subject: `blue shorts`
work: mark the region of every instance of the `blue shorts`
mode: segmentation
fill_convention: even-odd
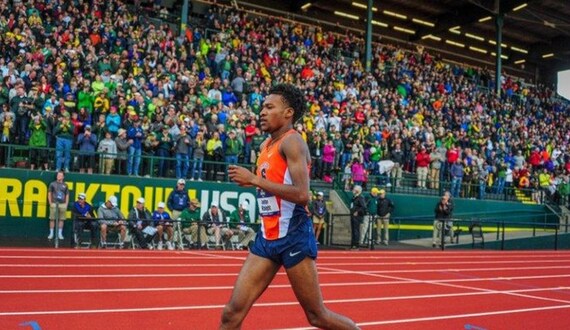
[[[312,224],[309,218],[305,216],[303,219],[291,219],[291,222],[298,221],[303,221],[298,226],[284,237],[276,240],[266,240],[260,232],[256,236],[255,241],[250,250],[255,255],[271,260],[280,265],[283,265],[286,269],[295,266],[307,257],[314,259],[317,257],[317,246]]]

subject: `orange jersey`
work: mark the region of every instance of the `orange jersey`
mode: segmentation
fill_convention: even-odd
[[[291,223],[293,219],[297,219],[302,216],[306,216],[307,212],[305,206],[296,204],[282,199],[258,188],[257,191],[257,202],[261,219],[261,231],[265,239],[270,240],[274,240],[285,237],[291,230],[297,227],[297,223]],[[281,184],[292,185],[292,180],[289,171],[286,159],[281,155],[280,148],[281,144],[285,137],[291,134],[296,134],[295,130],[291,129],[281,138],[272,144],[272,138],[268,138],[262,147],[257,163],[257,175],[272,182]]]

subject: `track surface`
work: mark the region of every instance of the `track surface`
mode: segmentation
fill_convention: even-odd
[[[328,307],[352,318],[364,329],[569,329],[570,324],[570,251],[560,252],[460,252],[456,251],[416,252],[375,251],[369,252],[320,251],[317,264],[323,295]],[[229,297],[237,274],[247,252],[171,251],[7,249],[0,249],[0,329],[213,329],[217,327],[221,310]],[[269,288],[254,306],[244,324],[243,329],[311,329],[289,286],[285,273],[281,270]]]

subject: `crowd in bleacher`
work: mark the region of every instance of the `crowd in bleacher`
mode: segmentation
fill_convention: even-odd
[[[294,83],[306,92],[309,111],[295,127],[308,143],[313,161],[311,178],[329,181],[337,174],[346,173],[347,185],[364,184],[374,175],[393,176],[389,184],[399,185],[403,173],[414,173],[417,188],[437,189],[440,181],[450,181],[453,197],[484,197],[486,192],[501,193],[513,187],[540,189],[566,201],[570,194],[569,105],[559,100],[551,89],[503,75],[500,98],[488,92],[495,87],[489,70],[447,63],[418,46],[414,51],[380,43],[373,47],[372,71],[368,74],[362,66],[363,41],[350,33],[342,36],[314,27],[273,18],[255,17],[233,8],[212,5],[202,25],[192,25],[180,36],[166,25],[156,26],[147,23],[120,1],[83,1],[31,0],[0,3],[0,10],[1,137],[0,165],[5,165],[8,144],[55,148],[55,158],[40,148],[29,153],[29,167],[110,174],[167,176],[197,180],[214,180],[227,163],[253,164],[264,136],[256,123],[266,91],[275,83]],[[152,161],[140,155],[159,157]]]

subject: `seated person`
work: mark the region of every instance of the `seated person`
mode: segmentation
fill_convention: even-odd
[[[233,212],[230,216],[230,227],[234,235],[238,235],[239,243],[243,248],[247,248],[250,242],[254,239],[255,235],[255,231],[250,227],[251,223],[249,212],[249,206],[248,202],[244,201],[240,205],[238,209]]]
[[[169,213],[165,211],[165,202],[159,202],[157,210],[153,212],[152,216],[159,240],[157,249],[162,251],[164,238],[163,234],[165,230],[167,234],[167,240],[166,245],[168,250],[174,250],[174,246],[172,243],[174,230],[173,229],[173,223]]]
[[[145,208],[144,204],[145,202],[144,198],[141,197],[137,199],[135,207],[131,209],[128,215],[129,225],[132,234],[134,235],[137,242],[142,249],[149,249],[149,242],[153,239],[156,234],[156,230],[153,226],[152,216],[149,211]]]
[[[101,248],[106,248],[107,229],[120,232],[120,239],[119,248],[123,248],[126,237],[126,233],[125,218],[124,216],[118,207],[118,202],[116,196],[110,196],[105,203],[100,206],[97,213],[99,219],[101,240],[100,242]]]
[[[194,198],[190,202],[188,206],[181,214],[179,218],[181,225],[183,233],[187,235],[190,235],[190,239],[188,239],[191,243],[201,247],[205,247],[208,240],[205,226],[199,226],[200,216],[200,205],[201,205],[200,201]],[[200,231],[200,238],[198,242],[198,231]]]
[[[208,228],[207,233],[215,236],[215,242],[216,246],[222,246],[222,236],[224,244],[228,240],[233,236],[233,232],[227,226],[227,221],[224,213],[219,210],[217,203],[212,203],[210,209],[203,215],[202,220]]]
[[[80,242],[82,231],[89,228],[91,239],[91,244],[95,244],[95,237],[98,225],[97,223],[92,205],[86,202],[86,194],[81,192],[78,196],[78,200],[74,203],[71,210],[73,222],[73,227],[74,233],[71,244],[72,244],[72,247],[79,247],[81,244],[81,240]]]

